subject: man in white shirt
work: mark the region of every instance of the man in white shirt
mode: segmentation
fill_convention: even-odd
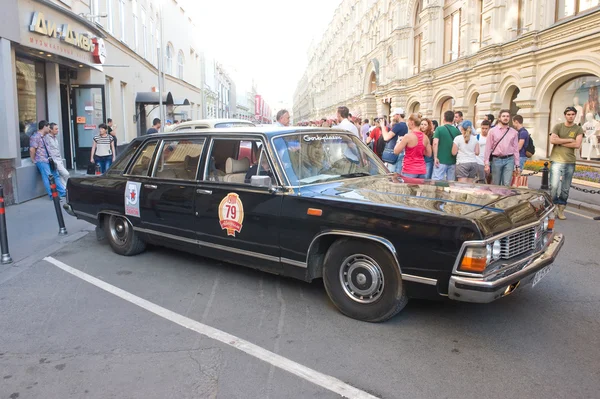
[[[290,118],[289,112],[287,110],[283,109],[276,114],[276,119],[275,126],[284,127],[289,126]]]
[[[360,135],[359,134],[358,129],[355,124],[348,119],[349,115],[349,109],[344,106],[339,106],[337,112],[337,116],[338,124],[336,127],[347,131],[353,134],[360,139]]]
[[[68,171],[65,167],[63,161],[60,151],[58,138],[59,128],[56,123],[50,123],[49,126],[50,129],[49,134],[46,134],[43,139],[46,144],[48,151],[49,155],[54,161],[62,183],[65,188],[67,187],[67,180],[69,179],[70,175]]]

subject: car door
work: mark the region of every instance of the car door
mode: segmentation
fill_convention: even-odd
[[[152,168],[149,172],[149,176],[141,181],[140,194],[140,213],[144,232],[152,236],[162,244],[168,244],[172,246],[184,246],[195,250],[197,246],[197,239],[195,229],[195,192],[197,184],[197,172],[205,142],[204,138],[175,138],[162,139],[156,152]]]
[[[268,187],[252,186],[246,177],[251,166],[256,170],[261,169],[246,156],[240,157],[242,142],[254,141],[257,145],[265,145],[261,137],[213,137],[207,152],[204,172],[198,184],[196,195],[197,233],[202,251],[225,260],[265,269],[280,269],[279,220],[283,196]],[[272,164],[266,157],[263,164],[272,171]],[[276,185],[279,181],[273,176],[273,181]]]

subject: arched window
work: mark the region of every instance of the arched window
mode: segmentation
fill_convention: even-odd
[[[172,70],[173,61],[174,49],[171,43],[168,43],[166,47],[166,58],[164,72],[173,75],[173,68]]]
[[[422,55],[422,47],[423,27],[424,25],[421,21],[420,14],[422,10],[422,1],[418,1],[415,13],[414,26],[414,38],[413,61],[413,74],[417,75],[416,74],[420,73],[423,64]]]
[[[180,50],[178,54],[177,65],[177,76],[179,79],[183,79],[184,69],[184,65],[185,61],[183,52]]]

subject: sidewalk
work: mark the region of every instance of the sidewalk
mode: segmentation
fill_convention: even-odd
[[[569,195],[568,206],[589,211],[595,213],[600,214],[600,194],[589,194],[581,192],[571,188]],[[541,175],[537,175],[528,177],[528,182],[529,188],[539,189],[541,185]],[[575,186],[597,191],[598,189],[592,187],[586,187],[579,184],[574,184]],[[523,173],[530,173],[532,172],[527,170]]]
[[[9,250],[14,263],[6,265],[0,265],[0,272],[33,254],[37,253],[67,238],[85,231],[93,230],[94,226],[84,221],[76,219],[62,211],[68,236],[58,236],[59,228],[53,202],[45,196],[40,198],[7,207],[6,214]]]

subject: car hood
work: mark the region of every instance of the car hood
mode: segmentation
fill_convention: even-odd
[[[469,183],[438,181],[402,178],[397,175],[385,175],[381,176],[368,176],[302,187],[302,195],[345,201],[365,202],[371,205],[397,207],[404,210],[414,209],[423,212],[474,219],[486,236],[501,231],[538,220],[552,205],[548,196],[540,191],[527,189]]]

